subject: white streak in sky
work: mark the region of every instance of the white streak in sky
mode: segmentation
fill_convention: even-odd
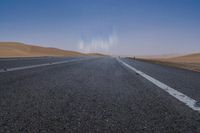
[[[117,44],[118,40],[118,39],[115,33],[111,33],[113,34],[108,35],[108,37],[103,37],[105,38],[101,37],[93,38],[89,40],[86,41],[86,40],[81,39],[78,44],[78,47],[81,51],[86,52],[109,52],[109,51],[111,48],[112,47]]]

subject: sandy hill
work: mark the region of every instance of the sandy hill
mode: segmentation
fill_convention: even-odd
[[[0,57],[27,57],[44,56],[84,56],[85,54],[73,51],[63,50],[55,48],[50,48],[38,46],[29,45],[21,43],[15,42],[0,42]]]
[[[177,57],[182,55],[176,54],[165,54],[163,55],[136,55],[137,58],[150,59],[164,59]]]
[[[168,61],[179,62],[194,63],[200,63],[200,53],[193,53],[195,54],[191,54],[177,57],[165,59]]]
[[[155,63],[160,64],[171,66],[187,69],[196,71],[200,72],[200,53],[195,53],[191,54],[185,55],[175,57],[163,58],[137,58],[141,60]]]
[[[89,53],[86,55],[91,56],[107,56],[107,55],[99,53]]]

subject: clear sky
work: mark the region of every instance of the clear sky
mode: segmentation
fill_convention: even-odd
[[[0,0],[0,41],[14,41],[45,46],[56,47],[64,49],[86,52],[100,52],[125,55],[149,55],[183,53],[200,52],[200,0]]]

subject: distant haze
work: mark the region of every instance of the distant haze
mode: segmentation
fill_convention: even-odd
[[[182,54],[200,52],[200,0],[0,0],[0,41],[8,41],[21,42],[31,44],[35,44],[43,46],[55,47],[63,49],[84,52],[98,52],[117,55],[153,55]]]

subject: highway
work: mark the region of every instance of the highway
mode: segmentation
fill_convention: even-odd
[[[149,133],[200,133],[200,106],[198,102],[200,101],[200,73],[187,70],[154,64],[125,58],[103,57],[73,57],[67,58],[47,57],[41,58],[0,59],[0,133],[80,133]],[[161,83],[175,90],[171,95],[168,88],[162,88],[157,84]],[[179,100],[179,94],[184,95],[187,99]],[[152,79],[156,79],[155,83]],[[195,105],[193,102],[197,102]]]

